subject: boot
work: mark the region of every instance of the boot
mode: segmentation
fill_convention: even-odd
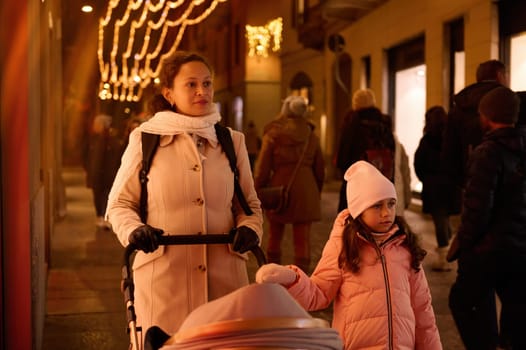
[[[452,265],[446,259],[446,257],[449,249],[448,245],[444,247],[440,247],[436,248],[437,256],[436,260],[433,262],[431,266],[433,271],[441,271],[443,272],[452,270]]]

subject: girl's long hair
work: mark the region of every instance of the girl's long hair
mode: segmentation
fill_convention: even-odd
[[[360,253],[361,249],[366,243],[356,234],[360,231],[365,238],[374,244],[374,238],[370,230],[360,219],[354,220],[350,218],[348,223],[344,229],[342,238],[343,244],[338,261],[340,268],[349,270],[354,273],[360,272]],[[407,247],[411,255],[411,266],[415,271],[419,271],[421,267],[421,262],[427,253],[419,244],[418,238],[410,228],[404,218],[400,216],[396,216],[394,223],[398,225],[400,231],[394,234],[405,234],[406,236],[403,245]]]

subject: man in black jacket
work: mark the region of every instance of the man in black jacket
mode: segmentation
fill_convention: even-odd
[[[526,127],[514,127],[518,120],[519,98],[515,93],[506,87],[500,86],[487,93],[481,100],[478,109],[481,115],[481,125],[484,130],[488,130],[479,146],[471,153],[468,164],[461,221],[458,233],[458,246],[449,254],[453,258],[458,257],[458,271],[457,278],[451,289],[449,303],[455,321],[462,339],[467,349],[495,349],[499,341],[495,301],[495,291],[502,302],[500,345],[507,349],[526,349],[526,339],[523,335],[523,319],[526,312],[525,286],[526,276]]]
[[[453,97],[453,105],[450,110],[444,138],[443,157],[444,170],[455,187],[459,188],[463,188],[465,184],[465,172],[468,159],[470,154],[477,145],[481,142],[483,133],[480,125],[478,109],[479,102],[484,95],[495,88],[501,86],[508,86],[508,80],[505,65],[501,62],[497,60],[490,60],[481,63],[478,67],[476,74],[476,82],[466,87]],[[460,197],[460,190],[457,192]]]

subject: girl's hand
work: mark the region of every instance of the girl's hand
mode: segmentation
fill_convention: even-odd
[[[350,218],[350,213],[348,209],[346,208],[339,213],[336,218],[333,225],[333,229],[338,226],[342,226],[341,227],[345,226],[348,222],[349,216]]]
[[[289,268],[284,266],[272,263],[261,266],[258,270],[255,277],[257,283],[277,283],[287,287],[291,285],[296,281],[297,277],[296,272]]]

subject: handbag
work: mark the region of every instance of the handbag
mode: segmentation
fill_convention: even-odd
[[[258,196],[260,200],[262,208],[266,210],[272,210],[278,212],[286,208],[288,199],[288,192],[284,186],[280,185],[281,186],[272,186],[261,188],[258,192]]]
[[[310,128],[309,130],[309,134],[301,155],[292,174],[286,187],[282,185],[274,186],[269,186],[260,188],[257,192],[259,198],[261,203],[261,207],[266,210],[272,211],[276,213],[280,213],[288,207],[289,195],[289,191],[293,182],[297,172],[306,152],[310,139]]]

